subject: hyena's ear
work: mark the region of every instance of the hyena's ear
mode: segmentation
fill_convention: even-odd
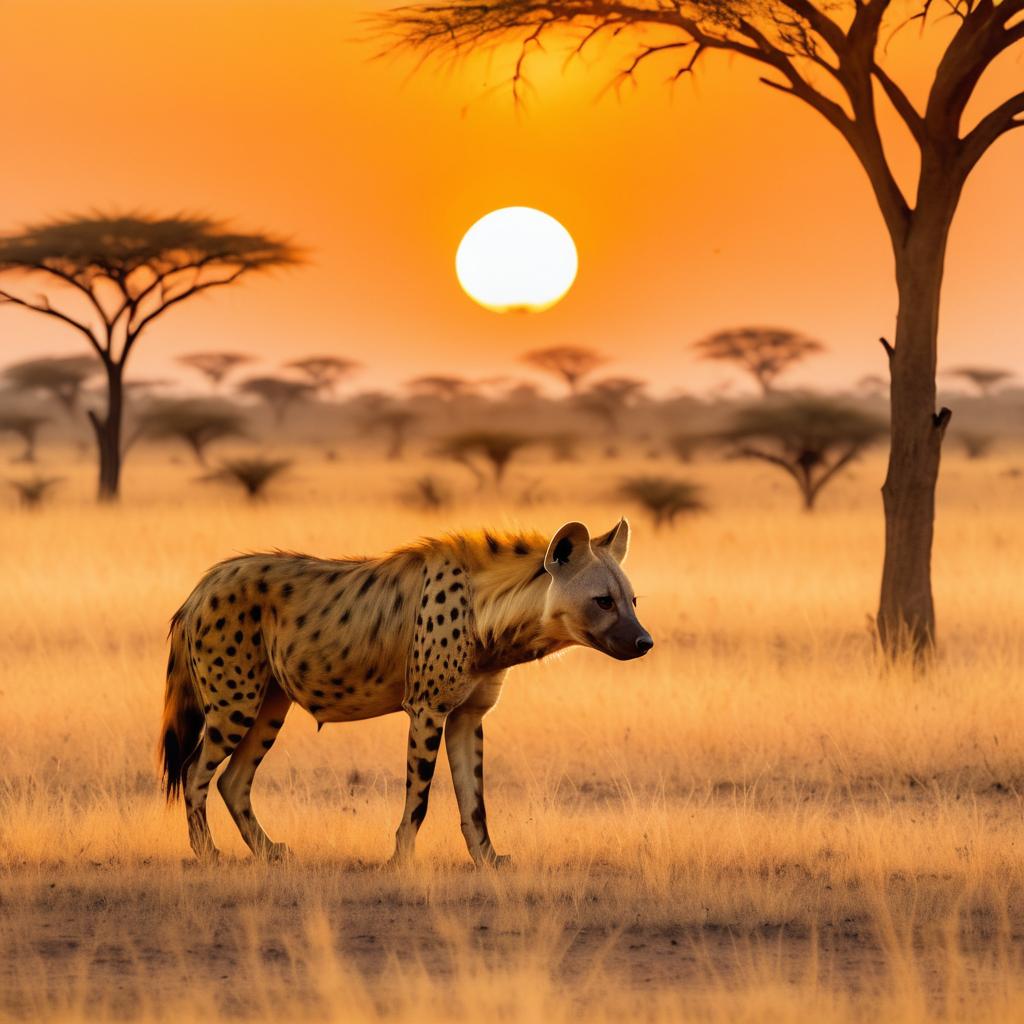
[[[619,564],[623,562],[628,552],[630,536],[630,527],[627,519],[623,517],[618,524],[605,534],[595,538],[592,542],[594,549],[606,549]]]
[[[588,560],[593,558],[590,543],[590,535],[586,526],[578,522],[570,522],[561,527],[551,538],[544,561],[545,569],[553,575],[568,569],[572,571],[581,566]]]

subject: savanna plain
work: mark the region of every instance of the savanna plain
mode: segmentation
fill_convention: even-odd
[[[1024,1014],[1024,592],[1022,588],[1024,453],[1009,450],[972,462],[953,452],[943,465],[935,559],[941,647],[927,671],[880,662],[869,630],[881,561],[880,454],[865,458],[806,514],[784,476],[753,463],[697,461],[686,474],[703,485],[708,510],[658,531],[611,493],[626,460],[634,471],[644,454],[560,464],[525,461],[499,494],[467,488],[453,507],[429,513],[395,501],[400,485],[425,468],[296,448],[293,465],[259,503],[195,479],[195,471],[158,448],[133,455],[119,508],[94,505],[91,461],[68,448],[47,461],[66,480],[48,506],[24,511],[3,497],[0,555],[0,1016],[20,1020],[618,1021],[625,1020],[1013,1020]],[[210,822],[223,855],[216,866],[191,861],[182,806],[165,806],[155,767],[169,617],[210,563],[239,552],[277,547],[329,556],[375,553],[425,534],[481,525],[554,529],[571,518],[605,530],[626,510],[635,528],[627,567],[657,646],[647,658],[624,665],[582,649],[512,672],[488,724],[486,775],[492,836],[512,867],[474,871],[463,844],[446,767],[440,767],[414,865],[385,868],[404,795],[405,716],[323,728],[295,709],[255,783],[255,808],[272,837],[293,850],[284,864],[253,863],[213,790]]]

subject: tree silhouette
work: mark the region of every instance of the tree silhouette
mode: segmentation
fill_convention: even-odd
[[[209,218],[183,216],[160,218],[138,215],[113,216],[96,214],[52,220],[0,238],[0,272],[23,272],[55,286],[52,294],[19,295],[7,289],[0,290],[0,300],[57,320],[82,334],[104,366],[107,388],[107,407],[104,416],[89,410],[99,452],[99,497],[110,501],[118,496],[122,458],[122,432],[125,366],[140,337],[169,310],[195,295],[234,283],[246,273],[296,262],[297,252],[285,242],[263,234],[240,234]]]
[[[398,405],[387,405],[368,411],[363,418],[363,426],[366,431],[380,431],[388,438],[387,460],[397,460],[403,458],[410,430],[420,418],[417,413]]]
[[[381,15],[395,43],[431,54],[481,51],[507,41],[519,42],[519,53],[511,74],[514,94],[521,92],[525,59],[532,50],[547,50],[550,37],[562,31],[578,53],[600,38],[638,36],[638,49],[621,71],[621,80],[631,80],[638,67],[650,60],[670,61],[675,79],[694,71],[700,60],[714,54],[742,57],[761,70],[763,84],[807,106],[839,133],[867,175],[891,242],[898,296],[895,344],[885,343],[891,374],[891,441],[888,472],[883,489],[886,541],[877,624],[884,649],[892,652],[907,644],[921,654],[934,642],[935,620],[930,573],[936,488],[941,446],[950,411],[936,408],[936,373],[939,300],[950,228],[966,181],[992,144],[1024,124],[1024,89],[985,109],[977,119],[965,124],[965,112],[985,71],[1024,40],[1024,0],[907,0],[751,0],[741,3],[706,0],[664,3],[653,0],[550,0],[430,0]],[[912,23],[932,31],[942,46],[922,108],[887,69],[886,43],[894,31]],[[897,176],[883,138],[878,100],[884,96],[916,150],[909,174]]]
[[[1013,372],[1002,368],[978,366],[961,366],[945,371],[948,375],[958,377],[974,386],[982,397],[988,397],[1002,384],[1013,378]]]
[[[446,402],[451,402],[459,398],[466,397],[473,394],[475,389],[471,383],[460,377],[441,375],[428,375],[411,379],[406,385],[414,394]]]
[[[177,361],[181,364],[197,370],[205,376],[210,382],[212,387],[216,388],[220,386],[228,374],[238,367],[252,361],[252,357],[244,354],[231,352],[199,352],[179,357]]]
[[[205,481],[216,481],[236,483],[242,486],[250,500],[258,500],[263,497],[267,485],[291,466],[291,460],[274,460],[258,457],[225,461],[218,470],[202,478]]]
[[[240,393],[258,398],[264,402],[272,411],[275,423],[279,425],[283,423],[290,408],[296,404],[309,399],[316,392],[314,386],[305,382],[267,376],[248,378],[240,384],[237,389]]]
[[[767,327],[747,327],[718,332],[692,345],[701,358],[735,363],[753,376],[765,396],[771,394],[777,377],[787,369],[807,356],[823,351],[824,346],[791,330]]]
[[[40,476],[36,476],[28,479],[16,480],[8,480],[9,485],[18,493],[20,504],[25,508],[37,508],[43,503],[51,489],[57,484],[62,482],[63,478],[57,477],[45,478]]]
[[[12,433],[21,439],[24,445],[22,453],[11,461],[25,463],[32,463],[36,461],[36,448],[38,432],[42,425],[49,422],[49,417],[44,415],[15,409],[9,410],[0,410],[0,433]]]
[[[471,471],[479,483],[483,483],[483,475],[471,460],[474,455],[483,459],[490,467],[495,488],[500,489],[508,464],[517,453],[534,442],[532,437],[509,431],[490,431],[479,430],[460,433],[446,439],[438,453],[448,456]]]
[[[606,357],[591,349],[575,346],[556,346],[526,352],[522,357],[522,361],[559,378],[565,383],[571,396],[576,394],[583,378],[608,361]]]
[[[576,395],[575,404],[582,410],[600,419],[605,426],[609,435],[615,436],[620,430],[623,413],[644,389],[645,383],[638,379],[623,377],[610,377],[598,381],[585,391]]]
[[[201,466],[207,465],[206,448],[219,439],[244,435],[244,416],[236,409],[224,403],[215,403],[186,399],[159,402],[139,414],[136,426],[137,435],[153,440],[168,439],[179,439],[188,446]]]
[[[316,391],[331,394],[339,381],[353,373],[360,366],[357,362],[343,358],[331,356],[312,356],[286,363],[286,368],[293,368],[303,373]]]
[[[854,408],[816,397],[801,396],[794,398],[763,403],[738,411],[730,427],[720,433],[720,437],[732,445],[734,455],[764,461],[781,469],[793,478],[800,491],[805,509],[812,510],[822,490],[868,446],[885,434],[885,423]]]
[[[48,357],[29,360],[10,365],[3,370],[2,376],[15,390],[28,392],[35,391],[43,392],[58,402],[69,415],[73,415],[77,409],[82,389],[86,380],[98,372],[99,366],[94,358],[87,356],[68,356],[64,357]]]
[[[700,488],[691,482],[659,476],[638,476],[622,480],[617,492],[619,496],[634,501],[646,510],[651,517],[655,530],[665,525],[672,526],[679,515],[701,511],[706,507],[700,497]]]
[[[995,438],[991,434],[974,431],[960,431],[955,436],[960,442],[968,459],[974,460],[983,458],[989,454],[994,444]]]

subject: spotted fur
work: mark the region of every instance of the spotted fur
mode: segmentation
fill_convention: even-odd
[[[483,796],[483,716],[496,704],[507,669],[579,643],[623,659],[645,653],[652,643],[634,616],[632,588],[619,566],[629,545],[626,520],[592,542],[583,524],[569,523],[548,540],[540,535],[461,534],[423,541],[380,558],[328,560],[287,553],[249,555],[221,562],[209,571],[172,619],[162,744],[167,799],[184,794],[191,846],[199,858],[217,855],[206,819],[207,789],[222,761],[230,760],[217,785],[244,840],[258,857],[277,858],[285,847],[270,840],[253,813],[250,796],[254,774],[273,744],[291,707],[297,704],[322,724],[365,719],[404,710],[409,718],[406,803],[397,835],[395,857],[409,856],[426,812],[437,755],[443,738],[451,767],[466,842],[477,863],[498,861],[488,834]]]

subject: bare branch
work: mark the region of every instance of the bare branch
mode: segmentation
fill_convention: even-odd
[[[1024,115],[1024,90],[1011,97],[995,108],[978,122],[963,140],[960,155],[962,172],[965,176],[998,138],[1016,128],[1024,126],[1024,120],[1017,115]]]
[[[38,304],[27,301],[4,290],[0,290],[0,304],[7,302],[41,313],[59,320],[73,327],[85,336],[101,358],[106,358],[107,353],[89,327],[60,311],[52,308],[45,298]]]

